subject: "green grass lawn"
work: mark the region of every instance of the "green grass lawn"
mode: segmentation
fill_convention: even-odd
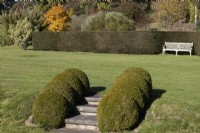
[[[165,132],[174,133],[194,133],[200,132],[200,57],[196,56],[191,57],[187,55],[182,56],[168,55],[129,55],[107,54],[86,53],[78,52],[69,52],[37,51],[30,50],[24,51],[15,47],[4,47],[0,49],[0,54],[1,74],[0,79],[1,87],[0,91],[1,95],[1,113],[2,133],[40,133],[45,132],[41,129],[37,128],[29,128],[24,125],[24,121],[31,113],[32,104],[36,96],[49,81],[58,73],[63,71],[64,69],[74,67],[83,70],[88,76],[92,87],[109,87],[116,76],[117,76],[129,67],[141,67],[149,71],[152,77],[154,90],[153,93],[154,100],[147,111],[145,117],[138,127],[137,131],[141,133],[167,133]]]

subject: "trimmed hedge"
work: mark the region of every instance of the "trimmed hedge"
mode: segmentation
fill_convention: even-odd
[[[99,126],[100,131],[102,132],[119,131],[132,128],[136,125],[139,118],[139,114],[141,114],[144,110],[149,100],[151,94],[152,86],[152,82],[150,74],[145,70],[141,68],[129,68],[114,81],[108,93],[100,102],[97,109],[97,114]],[[130,115],[134,109],[134,114]],[[130,105],[130,108],[126,107]],[[133,102],[135,103],[131,103],[131,101]],[[126,104],[128,105],[123,105]],[[127,113],[122,113],[125,112]],[[131,121],[134,120],[136,121]]]
[[[57,93],[61,95],[66,98],[66,99],[71,105],[75,105],[75,100],[76,102],[75,97],[75,93],[73,88],[68,84],[66,84],[66,82],[61,81],[57,81],[55,82],[51,82],[46,85],[44,89],[44,91],[52,91]]]
[[[160,42],[164,39],[162,39],[162,34],[158,34],[158,32],[62,32],[56,33],[57,35],[49,33],[50,32],[36,32],[34,33],[33,34],[33,46],[34,50],[47,50],[68,51],[77,51],[90,52],[111,53],[125,53],[130,54],[134,53],[137,54],[151,54],[160,53],[162,49],[162,44],[165,44]],[[50,39],[46,39],[49,38],[54,38],[54,40]]]
[[[49,32],[34,32],[32,35],[33,40],[32,41],[34,50],[47,50],[70,51],[75,51],[92,52],[115,53],[136,54],[158,54],[162,52],[162,47],[165,41],[176,42],[194,42],[194,54],[200,55],[200,32],[174,32],[144,31],[131,31],[129,32],[61,32],[57,33]]]
[[[36,99],[36,100],[33,105],[33,117],[35,122],[39,124],[40,124],[41,127],[48,128],[57,128],[61,127],[64,123],[64,118],[69,115],[70,106],[67,100],[61,95],[52,91],[50,92],[44,91],[46,92],[41,93]]]
[[[137,104],[134,99],[131,99],[125,95],[123,95],[119,93],[110,93],[105,96],[102,99],[99,104],[97,108],[97,112],[98,126],[101,132],[105,132],[118,131],[127,130],[131,128],[137,123],[138,123],[139,117],[139,109]]]
[[[89,80],[87,76],[82,70],[74,68],[71,68],[67,69],[63,72],[66,73],[70,73],[76,75],[82,83],[83,87],[83,95],[88,95],[89,93],[90,85]]]
[[[56,82],[55,83],[59,81],[63,81],[64,82],[68,85],[69,85],[74,89],[75,95],[76,103],[78,103],[82,100],[83,96],[83,87],[82,83],[77,76],[71,73],[65,72],[63,72],[58,74],[53,78],[52,82]]]

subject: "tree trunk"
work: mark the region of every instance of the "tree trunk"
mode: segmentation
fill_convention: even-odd
[[[195,29],[197,32],[198,28],[198,2],[199,1],[195,0]]]

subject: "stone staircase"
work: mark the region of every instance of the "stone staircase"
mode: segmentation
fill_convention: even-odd
[[[65,128],[69,129],[73,129],[88,130],[98,130],[98,126],[97,119],[96,115],[97,107],[98,104],[101,99],[101,97],[99,96],[92,96],[90,97],[85,97],[85,99],[87,102],[87,104],[79,105],[78,104],[77,108],[80,114],[72,117],[70,118],[65,119],[65,124],[66,122]]]

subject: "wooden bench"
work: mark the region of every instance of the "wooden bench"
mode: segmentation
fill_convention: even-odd
[[[177,53],[180,51],[185,52],[189,52],[191,57],[192,52],[193,44],[193,42],[191,43],[175,42],[165,42],[165,44],[163,46],[163,52],[161,53],[165,54],[167,50],[168,51],[175,51],[176,53],[176,57],[177,55]]]

